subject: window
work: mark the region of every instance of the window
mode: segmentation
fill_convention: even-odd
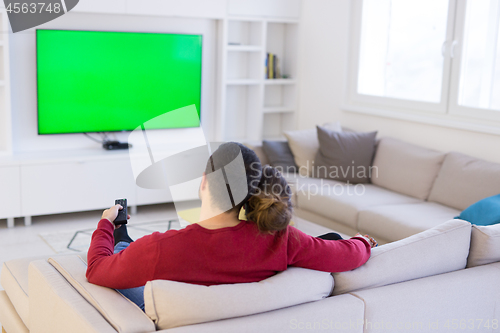
[[[460,52],[457,58],[457,67],[451,79],[457,82],[458,89],[450,93],[450,113],[465,116],[472,116],[485,119],[500,120],[500,45],[499,41],[500,5],[500,0],[473,0],[463,4],[462,20],[463,24],[457,28],[457,43],[461,43]]]
[[[491,121],[500,121],[500,0],[354,0],[353,5],[353,33],[352,38],[348,95],[348,104],[403,113],[411,112],[455,119],[473,118]]]
[[[446,38],[446,29],[448,0],[421,0],[417,1],[399,0],[365,0],[363,4],[359,72],[357,91],[362,94],[438,103],[441,95],[442,76],[444,60],[439,51],[443,42]],[[433,8],[432,12],[427,10]]]

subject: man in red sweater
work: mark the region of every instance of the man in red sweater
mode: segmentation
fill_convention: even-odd
[[[170,230],[164,233],[156,232],[132,242],[125,251],[114,254],[113,222],[120,206],[116,205],[105,211],[92,237],[92,241],[88,253],[88,262],[87,277],[90,283],[117,289],[125,289],[144,286],[147,281],[162,279],[205,285],[252,282],[260,281],[285,270],[289,266],[294,266],[329,272],[347,271],[359,267],[369,259],[371,246],[370,241],[362,237],[358,237],[345,240],[331,241],[309,236],[291,226],[286,229],[284,235],[261,234],[254,222],[242,221],[234,226],[212,229],[206,228],[197,223],[180,230]],[[254,241],[248,243],[249,238]]]
[[[243,220],[234,226],[217,229],[209,229],[197,224],[192,224],[181,230],[170,230],[164,233],[157,232],[141,238],[130,244],[126,250],[114,255],[113,220],[120,206],[115,206],[105,212],[92,237],[92,242],[88,254],[88,262],[87,279],[92,283],[111,288],[122,289],[143,286],[148,280],[163,279],[205,285],[251,282],[259,281],[285,270],[289,265],[329,272],[347,271],[359,267],[369,259],[371,244],[363,238],[354,238],[347,240],[331,241],[309,236],[290,225],[283,235],[260,234],[255,223]],[[247,242],[250,237],[253,241]]]

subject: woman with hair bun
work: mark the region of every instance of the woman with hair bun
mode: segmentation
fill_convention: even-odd
[[[337,234],[329,234],[318,237],[309,236],[289,225],[292,215],[291,191],[284,177],[275,168],[268,166],[262,167],[257,155],[250,149],[238,143],[224,143],[209,158],[200,186],[201,212],[199,222],[180,230],[170,230],[164,233],[156,232],[133,241],[128,236],[125,225],[115,229],[114,221],[120,208],[119,204],[105,211],[93,235],[88,254],[87,278],[91,283],[117,289],[144,310],[143,287],[148,281],[162,279],[204,285],[256,282],[272,276],[290,266],[300,267],[329,272],[338,272],[351,270],[364,264],[370,258],[371,248],[377,244],[373,239],[359,235],[343,241]],[[241,201],[227,180],[238,178],[237,169],[229,166],[240,155],[244,164],[246,183],[245,195]],[[226,182],[215,181],[211,174],[222,169]],[[247,221],[238,219],[241,208],[245,209]],[[232,208],[227,209],[227,197],[231,198]]]
[[[291,199],[292,195],[291,190],[285,179],[280,174],[278,170],[270,166],[265,166],[262,171],[262,178],[257,193],[249,198],[246,208],[246,215],[247,219],[255,223],[260,232],[272,233],[286,229],[292,217],[292,206]]]

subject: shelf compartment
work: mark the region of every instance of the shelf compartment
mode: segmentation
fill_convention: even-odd
[[[264,88],[264,113],[267,110],[273,110],[270,112],[286,112],[277,110],[295,110],[296,102],[296,85],[266,85]]]
[[[235,85],[227,87],[226,104],[226,111],[224,117],[224,139],[229,141],[231,140],[240,141],[245,140],[255,135],[255,127],[254,122],[258,121],[255,116],[259,111],[261,100],[261,91],[260,86],[250,85]]]
[[[255,21],[233,20],[228,20],[228,46],[239,46],[233,44],[258,46],[262,46],[262,36],[263,22]]]
[[[226,70],[227,80],[239,80],[243,79],[262,80],[264,74],[264,69],[262,64],[261,53],[259,52],[228,52],[227,57],[227,68]]]
[[[278,58],[281,74],[286,75],[292,79],[296,77],[297,75],[298,31],[298,25],[289,23],[267,22],[266,36],[266,53],[274,53]]]

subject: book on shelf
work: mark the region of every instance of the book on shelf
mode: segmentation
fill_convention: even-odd
[[[271,53],[267,53],[265,64],[266,79],[276,79],[281,78],[281,74],[279,60],[278,58],[275,54]]]

